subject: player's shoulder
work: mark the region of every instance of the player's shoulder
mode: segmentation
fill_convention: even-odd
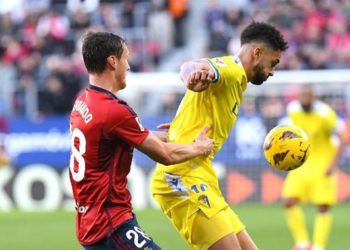
[[[319,115],[325,117],[333,116],[335,115],[335,111],[326,103],[322,101],[318,100],[315,100],[312,105],[313,112],[314,112]],[[287,106],[286,111],[287,109],[287,114],[294,114],[299,112],[303,112],[303,110],[301,104],[298,100],[293,100],[295,101],[291,101]]]
[[[237,56],[227,55],[229,56],[225,56],[210,58],[208,60],[209,63],[214,70],[216,74],[216,79],[218,79],[223,78],[219,76],[224,76],[224,78],[234,78],[241,79],[245,76],[245,72],[243,67],[238,57]]]
[[[227,55],[226,56],[216,57],[210,58],[208,59],[209,63],[218,68],[238,67],[240,68],[242,65],[238,57],[237,56]]]
[[[109,91],[95,86],[89,86],[88,90],[90,90],[92,95],[96,95],[99,97],[90,99],[95,101],[94,105],[96,105],[100,111],[101,109],[107,110],[108,114],[111,115],[130,114],[135,115],[135,113],[133,109],[123,100],[119,98],[115,95]]]
[[[299,101],[295,100],[294,100],[289,103],[288,104],[286,108],[287,114],[292,114],[297,112],[301,112],[302,111],[302,107]]]
[[[314,100],[313,107],[314,111],[321,116],[327,117],[336,115],[335,114],[335,111],[332,109],[330,105],[322,101],[318,100],[316,100],[315,102]]]
[[[133,109],[123,100],[119,99],[110,99],[108,103],[108,118],[114,119],[112,118],[118,119],[130,117],[137,116],[137,115]]]

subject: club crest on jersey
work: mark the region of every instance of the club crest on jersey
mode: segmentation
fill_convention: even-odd
[[[183,197],[187,197],[189,192],[188,191],[187,187],[185,186],[184,185],[182,181],[180,176],[175,175],[167,173],[164,173],[165,178],[169,187],[174,192]]]
[[[208,197],[205,195],[203,195],[198,198],[199,202],[200,202],[210,208],[211,207]]]
[[[213,60],[215,61],[214,62],[219,66],[222,67],[226,67],[227,65],[227,63],[222,60],[223,59],[217,58]]]

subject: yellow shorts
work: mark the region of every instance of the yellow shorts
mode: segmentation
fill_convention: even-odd
[[[219,212],[211,218],[208,218],[201,210],[197,213],[192,226],[192,235],[191,244],[194,249],[207,249],[211,246],[216,242],[225,236],[232,233],[238,233],[245,229],[245,227],[231,208],[227,207]]]
[[[152,194],[154,198],[160,206],[162,210],[175,226],[182,237],[191,245],[193,249],[207,249],[216,242],[225,236],[231,233],[238,233],[245,229],[245,227],[236,214],[232,210],[225,201],[216,183],[210,183],[198,177],[181,177],[165,173],[165,176],[161,177],[159,173],[152,179]]]
[[[336,175],[328,176],[322,174],[318,174],[307,172],[295,172],[293,171],[288,174],[283,187],[282,196],[285,198],[290,197],[294,197],[299,199],[301,203],[310,202],[316,205],[320,205],[324,204],[329,205],[333,205],[336,203],[337,187]]]

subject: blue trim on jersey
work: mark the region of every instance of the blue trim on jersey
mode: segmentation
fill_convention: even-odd
[[[120,99],[119,99],[111,92],[103,88],[93,85],[89,84],[88,87],[89,88],[96,91],[105,93],[112,98],[117,100],[120,101]]]
[[[215,73],[215,78],[212,82],[214,83],[218,81],[220,77],[220,74],[218,70],[213,64],[210,60],[209,58],[208,60],[207,60],[214,71]]]
[[[136,112],[124,101],[120,99],[111,92],[103,88],[93,85],[89,84],[88,87],[89,88],[96,91],[101,92],[106,94],[113,99],[118,101],[118,103],[122,105],[130,111],[130,113],[136,116],[137,116]]]
[[[237,55],[233,55],[235,56],[232,56],[232,58],[234,62],[235,63],[243,67],[243,66],[240,59]]]

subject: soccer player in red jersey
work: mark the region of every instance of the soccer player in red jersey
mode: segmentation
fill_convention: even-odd
[[[128,58],[129,52],[124,40],[115,34],[104,32],[88,32],[84,38],[82,52],[85,65],[89,74],[90,85],[77,97],[70,118],[71,140],[70,179],[76,204],[76,230],[79,241],[86,250],[143,249],[160,249],[149,236],[145,234],[138,224],[132,210],[130,193],[126,187],[132,159],[133,149],[135,147],[156,161],[167,165],[182,162],[197,156],[206,156],[211,153],[215,141],[205,136],[209,128],[204,128],[195,141],[187,144],[171,143],[166,143],[164,134],[151,132],[142,126],[135,112],[123,101],[116,96],[117,92],[126,87],[126,74],[129,69]]]

